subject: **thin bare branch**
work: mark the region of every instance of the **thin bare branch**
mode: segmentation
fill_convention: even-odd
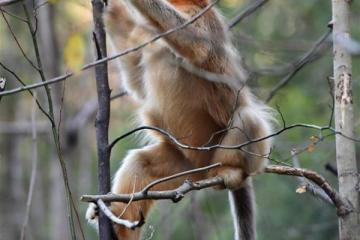
[[[332,30],[330,29],[319,38],[311,49],[303,55],[295,65],[291,72],[287,74],[284,78],[279,81],[276,85],[270,92],[267,98],[266,97],[266,102],[269,102],[277,93],[277,92],[290,82],[290,81],[296,74],[298,72],[305,66],[313,61],[315,56],[319,53],[320,49],[324,46],[324,44],[328,39],[332,32]]]
[[[74,222],[73,213],[73,209],[76,215],[81,232],[83,233],[79,217],[77,209],[73,199],[68,177],[67,169],[66,166],[59,140],[59,134],[56,128],[53,105],[52,95],[50,89],[48,85],[44,85],[44,87],[46,94],[48,106],[48,117],[51,124],[52,132],[58,158],[61,168],[65,187],[65,191],[67,199],[68,209],[69,226],[72,239],[76,239],[75,223]],[[40,54],[39,47],[35,30],[32,25],[30,13],[26,4],[22,1],[22,6],[27,22],[28,29],[30,33],[31,37],[37,64],[38,68],[37,70],[42,81],[42,82],[46,81],[45,73],[44,73],[42,65],[42,60]],[[84,238],[83,234],[82,235],[83,239]]]
[[[104,195],[84,195],[81,197],[81,201],[86,202],[97,202],[98,199],[102,199],[105,202],[112,202],[114,201],[128,203],[130,200],[135,201],[150,199],[157,200],[163,199],[161,200],[172,200],[173,202],[177,202],[181,200],[185,195],[187,193],[195,190],[199,190],[219,185],[223,185],[223,179],[219,177],[215,177],[208,179],[194,182],[187,180],[180,186],[174,190],[160,191],[150,191],[146,193],[142,192],[137,192],[133,194],[112,194],[112,193]]]
[[[273,133],[266,136],[255,139],[252,139],[243,143],[235,145],[227,145],[217,144],[209,146],[194,146],[182,143],[174,136],[170,133],[162,129],[156,127],[150,126],[142,126],[129,131],[113,140],[109,146],[110,150],[121,140],[139,131],[148,130],[155,131],[165,136],[175,144],[179,147],[184,149],[204,151],[210,151],[218,148],[227,149],[241,149],[251,144],[257,143],[279,135],[288,130],[295,128],[305,128],[317,130],[321,132],[328,130],[335,134],[340,135],[346,138],[356,142],[360,143],[360,139],[351,138],[345,135],[340,132],[334,131],[336,130],[329,126],[320,126],[311,124],[297,123],[298,124],[293,124],[282,128]]]
[[[230,29],[232,28],[247,17],[254,13],[254,12],[268,2],[270,0],[259,0],[252,3],[245,9],[232,19],[228,22],[228,28]]]
[[[305,169],[299,168],[295,168],[284,166],[270,165],[265,168],[265,173],[273,173],[282,175],[299,176],[304,177],[310,180],[316,184],[324,190],[324,191],[329,197],[337,208],[337,213],[339,216],[343,216],[349,213],[353,210],[351,206],[343,199],[339,195],[336,190],[334,190],[326,180],[326,179],[317,173],[313,171]]]
[[[6,66],[1,62],[0,61],[0,66],[13,76],[22,86],[23,87],[27,86],[26,85],[24,81],[13,71]],[[41,112],[48,118],[50,122],[52,122],[52,118],[51,117],[38,100],[35,98],[37,105]],[[34,93],[30,90],[32,89],[26,89],[30,95],[34,98]],[[0,90],[0,94],[6,92],[6,91],[1,92]],[[0,96],[1,98],[1,94]]]
[[[38,155],[37,142],[37,138],[36,117],[36,96],[34,96],[32,106],[31,122],[32,126],[32,145],[33,143],[32,150],[32,166],[30,182],[29,187],[28,196],[26,204],[26,210],[24,218],[24,221],[22,226],[20,239],[23,240],[25,239],[26,228],[27,228],[30,212],[35,183],[37,172]]]
[[[191,170],[179,173],[166,177],[154,181],[143,188],[142,192],[147,193],[150,189],[156,185],[160,184],[160,183],[164,182],[180,177],[193,174],[196,173],[210,170],[211,169],[216,168],[221,166],[221,163],[216,163],[205,167],[193,169]]]
[[[98,199],[97,202],[96,202],[101,211],[113,222],[117,224],[122,225],[130,229],[134,229],[140,227],[145,223],[143,215],[141,213],[141,219],[138,221],[136,221],[132,222],[128,220],[121,219],[115,216],[111,211],[106,205],[102,199]]]
[[[1,13],[4,20],[14,40],[17,45],[23,56],[29,63],[34,69],[39,70],[39,67],[35,65],[35,64],[27,55],[22,47],[22,46],[16,36],[15,33],[12,28],[5,15],[3,10],[0,8]],[[26,21],[25,19],[26,23],[29,23]]]

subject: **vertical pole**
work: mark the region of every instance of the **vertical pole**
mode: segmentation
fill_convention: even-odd
[[[110,91],[108,81],[108,73],[107,62],[96,66],[95,69],[97,88],[98,100],[98,111],[96,117],[96,131],[98,154],[98,169],[99,191],[100,194],[107,194],[110,190],[110,166],[109,162],[110,156],[110,152],[108,146],[108,135],[110,111]],[[103,0],[92,0],[94,28],[94,40],[96,47],[98,58],[99,59],[106,57],[106,37],[103,19],[104,6],[105,4]],[[108,240],[112,239],[112,228],[110,220],[100,211],[99,214],[99,236],[100,240]]]
[[[350,38],[350,26],[349,22],[351,1],[347,0],[332,0],[333,27],[334,59],[333,65],[334,71],[335,105],[335,124],[336,130],[350,137],[354,137],[354,125],[352,89],[352,68],[351,55],[343,45],[345,43],[340,39]],[[336,155],[338,172],[339,190],[341,197],[348,200],[352,206],[352,212],[343,216],[339,215],[339,240],[347,240],[358,239],[360,235],[359,206],[359,194],[357,188],[359,178],[356,159],[355,146],[353,141],[338,134],[336,137]]]

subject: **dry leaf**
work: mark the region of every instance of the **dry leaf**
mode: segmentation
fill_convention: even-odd
[[[314,135],[310,137],[310,140],[315,143],[316,142],[320,139],[319,138],[318,136],[314,136]]]
[[[307,191],[306,186],[302,186],[296,189],[296,193],[301,194],[306,192]]]
[[[312,153],[315,149],[315,145],[311,143],[311,145],[310,143],[307,147],[307,151],[310,153]]]

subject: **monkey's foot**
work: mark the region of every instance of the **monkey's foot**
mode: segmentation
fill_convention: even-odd
[[[218,189],[222,189],[226,188],[230,190],[235,190],[241,188],[247,176],[242,169],[234,167],[223,166],[218,169],[214,169],[210,174],[213,176],[217,176],[221,177],[224,181],[224,186],[216,187],[214,188]]]

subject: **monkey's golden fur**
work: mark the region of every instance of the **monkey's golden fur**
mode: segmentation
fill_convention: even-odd
[[[224,23],[215,9],[211,9],[195,22],[184,29],[171,34],[136,53],[129,54],[121,58],[122,72],[126,90],[140,102],[139,117],[141,124],[158,127],[167,131],[186,144],[197,146],[218,144],[227,145],[236,145],[268,135],[270,131],[269,116],[269,109],[255,99],[247,87],[243,85],[246,75],[239,62],[237,53],[233,49]],[[153,144],[140,149],[131,151],[124,160],[114,179],[112,193],[129,193],[140,190],[151,181],[186,170],[218,162],[222,162],[222,167],[205,174],[192,175],[193,180],[216,176],[223,176],[226,188],[238,190],[246,177],[262,171],[266,161],[266,156],[270,150],[270,144],[268,140],[255,143],[245,147],[244,151],[219,149],[211,151],[199,151],[180,149],[165,137],[154,132],[148,132]],[[185,22],[209,4],[207,0],[109,0],[106,19],[108,30],[117,49],[121,51],[147,41],[156,34],[169,30]],[[154,201],[147,200],[132,203],[121,217],[130,220],[139,220],[140,211],[146,215]],[[185,69],[178,61],[190,64],[199,69],[228,78],[228,83],[210,81]],[[115,225],[116,234],[122,239],[139,239],[140,235],[139,230],[132,231]],[[153,190],[163,190],[177,188],[185,179],[180,178],[156,186]],[[111,203],[111,209],[117,216],[124,211],[125,203]],[[214,135],[214,133],[229,128],[221,134]]]

